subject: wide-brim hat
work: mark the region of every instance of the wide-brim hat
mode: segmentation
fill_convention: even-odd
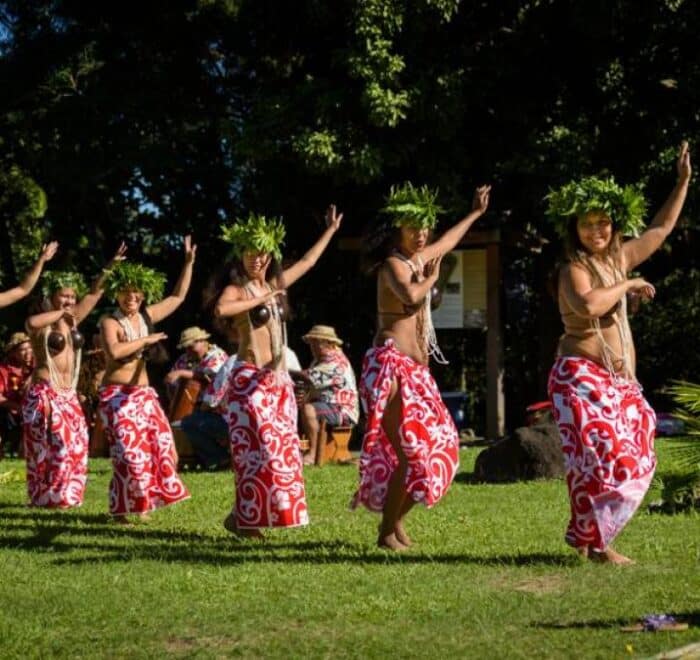
[[[338,336],[334,328],[330,326],[322,325],[314,325],[309,332],[302,337],[303,340],[308,343],[309,339],[316,339],[330,342],[341,346],[343,342]]]
[[[191,345],[200,340],[207,340],[211,335],[203,329],[194,325],[193,327],[189,327],[182,331],[177,346],[178,349],[186,348]]]
[[[30,342],[30,337],[24,332],[14,332],[10,337],[4,348],[4,352],[6,353],[10,351],[16,347],[26,342]]]

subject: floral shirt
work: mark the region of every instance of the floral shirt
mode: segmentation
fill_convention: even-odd
[[[201,395],[200,393],[200,401],[202,401],[206,392],[210,389],[217,374],[227,360],[228,356],[225,351],[216,345],[212,344],[207,352],[198,363],[188,352],[178,357],[171,370],[193,370],[194,376],[205,381],[205,386]],[[177,385],[177,383],[169,387],[171,391],[171,396]]]
[[[350,362],[341,350],[335,350],[324,356],[320,360],[313,363],[306,372],[318,393],[316,400],[324,403],[329,406],[337,408],[354,424],[358,423],[359,415],[359,405],[358,394],[355,376]]]

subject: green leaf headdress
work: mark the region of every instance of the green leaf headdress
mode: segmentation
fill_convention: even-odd
[[[137,290],[143,293],[145,302],[149,304],[162,299],[166,281],[166,275],[154,269],[146,267],[140,264],[126,261],[119,261],[112,266],[105,285],[106,294],[115,300],[118,293],[129,290]]]
[[[277,218],[267,218],[263,215],[251,213],[245,221],[239,221],[229,225],[221,225],[221,238],[226,242],[232,244],[234,254],[240,258],[245,251],[250,251],[270,253],[277,261],[281,261],[282,255],[280,247],[284,241],[286,230],[282,220]]]
[[[643,194],[643,184],[621,187],[611,178],[586,177],[580,180],[570,182],[555,191],[551,190],[545,198],[548,204],[546,214],[555,227],[557,233],[563,237],[567,234],[568,220],[573,216],[578,217],[588,212],[599,211],[609,216],[622,235],[638,237],[645,227],[643,219],[647,209],[647,204]]]
[[[432,191],[426,186],[418,188],[413,186],[409,181],[399,186],[392,186],[389,195],[386,200],[386,205],[380,212],[393,216],[392,225],[396,227],[407,226],[419,229],[427,228],[432,229],[437,225],[437,216],[444,210],[436,204],[438,190]]]
[[[44,297],[49,298],[56,292],[62,289],[67,288],[73,289],[78,299],[82,298],[88,292],[88,287],[82,275],[74,271],[46,271],[42,276],[42,293]]]

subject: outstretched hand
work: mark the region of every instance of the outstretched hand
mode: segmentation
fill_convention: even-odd
[[[683,141],[680,146],[678,159],[677,162],[677,169],[679,180],[684,182],[689,180],[692,172],[690,158],[689,145],[687,141]]]
[[[195,259],[196,252],[197,246],[194,244],[192,244],[191,235],[185,235],[184,239],[185,263],[193,263]]]
[[[326,224],[327,228],[331,228],[336,232],[339,228],[343,217],[343,213],[338,214],[335,205],[331,204],[327,209],[325,217]]]
[[[477,211],[481,214],[485,213],[488,207],[491,188],[490,184],[478,187],[476,190],[473,197],[472,210]]]
[[[109,263],[111,265],[126,259],[126,255],[127,247],[126,242],[122,241],[117,250],[111,259]]]
[[[52,242],[42,245],[42,248],[39,259],[40,261],[45,262],[50,261],[56,253],[59,245],[58,241],[52,241]]]

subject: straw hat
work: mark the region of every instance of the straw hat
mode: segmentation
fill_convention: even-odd
[[[16,347],[26,342],[30,342],[30,337],[26,333],[22,332],[14,332],[10,337],[4,348],[4,352],[7,353]]]
[[[340,346],[344,343],[337,335],[335,330],[332,326],[316,325],[311,328],[311,330],[301,338],[308,343],[309,339],[316,339],[330,342]]]
[[[211,335],[200,327],[194,326],[193,327],[189,327],[182,331],[177,346],[178,349],[186,348],[194,344],[196,341],[208,339]]]

